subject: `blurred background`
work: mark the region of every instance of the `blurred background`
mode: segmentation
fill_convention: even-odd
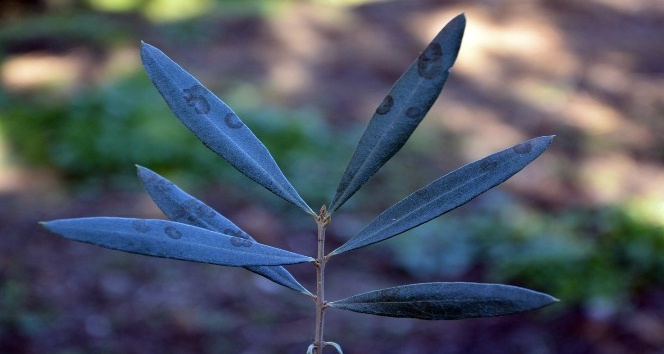
[[[306,254],[315,254],[315,224],[297,209],[253,183],[207,149],[175,119],[140,67],[140,39],[160,48],[229,104],[270,150],[288,178],[314,210],[329,202],[363,128],[393,83],[446,22],[465,11],[467,28],[459,59],[438,102],[404,148],[335,215],[328,238],[330,251],[352,236],[380,212],[418,188],[461,165],[539,135],[558,135],[549,151],[512,179],[451,213],[389,241],[337,257],[328,265],[329,301],[378,288],[427,281],[503,282],[550,293],[562,301],[542,311],[500,318],[434,322],[387,318],[336,311],[327,312],[326,339],[341,343],[346,353],[664,353],[664,3],[657,0],[576,0],[390,1],[344,0],[288,1],[176,0],[3,0],[0,6],[0,353],[304,353],[313,336],[313,301],[243,270],[137,256],[68,241],[45,232],[36,224],[40,220],[101,215],[163,218],[136,180],[134,163],[154,169],[227,216],[259,241]],[[309,290],[315,288],[312,266],[288,267]]]

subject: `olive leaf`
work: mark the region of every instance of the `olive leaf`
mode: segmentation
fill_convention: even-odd
[[[539,156],[550,146],[553,136],[545,136],[532,139],[464,166],[434,181],[405,198],[382,213],[371,222],[355,236],[334,251],[330,255],[338,254],[382,241],[397,235],[426,222],[464,204],[489,189],[503,182],[522,169]]]
[[[229,235],[235,236],[255,242],[253,238],[225,217],[204,203],[183,191],[170,181],[147,168],[137,165],[138,175],[145,189],[155,203],[170,220],[207,229]],[[271,280],[276,283],[309,296],[314,296],[296,280],[283,266],[248,266],[244,268]]]
[[[142,43],[141,55],[144,67],[151,80],[178,119],[188,128],[209,148],[222,157],[242,173],[277,195],[299,207],[311,215],[316,215],[304,201],[286,178],[264,145],[228,106],[176,63],[158,49],[146,43]]]
[[[359,142],[343,175],[329,209],[332,213],[343,204],[383,166],[392,156],[398,152],[427,113],[439,95],[447,79],[459,51],[465,27],[465,16],[461,13],[445,26],[398,80],[376,110]]]
[[[229,266],[283,265],[312,262],[313,258],[261,244],[253,241],[235,236],[222,234],[201,228],[170,221],[160,220],[106,217],[63,219],[41,223],[47,229],[68,239],[97,245],[107,248],[145,255]]]
[[[428,320],[453,320],[469,318],[490,317],[519,313],[536,309],[553,304],[558,301],[549,295],[520,287],[498,284],[471,283],[463,282],[435,282],[431,283],[422,283],[400,286],[373,291],[349,297],[345,299],[327,303],[332,307],[350,311],[392,317],[412,318]]]

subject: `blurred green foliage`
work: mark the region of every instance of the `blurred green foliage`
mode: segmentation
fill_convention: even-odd
[[[10,335],[17,335],[31,337],[39,335],[44,325],[50,320],[48,313],[43,312],[41,308],[34,308],[30,303],[30,286],[17,278],[3,282],[0,286],[0,306],[3,310],[0,313],[0,338]]]
[[[86,13],[49,13],[42,15],[36,15],[6,22],[0,28],[0,57],[12,52],[19,52],[48,49],[52,51],[62,51],[75,46],[84,46],[101,50],[110,46],[127,40],[130,36],[130,29],[121,22],[98,14]]]
[[[144,165],[162,173],[176,172],[186,174],[185,178],[199,183],[222,179],[231,183],[243,180],[218,156],[205,148],[171,113],[143,72],[68,96],[0,92],[0,128],[18,160],[30,165],[52,168],[73,182],[82,183],[104,180],[121,184],[135,178],[133,164]],[[333,190],[332,182],[335,178],[323,178],[336,168],[335,160],[343,159],[349,153],[354,140],[341,138],[341,133],[331,129],[316,110],[307,108],[293,110],[281,108],[275,103],[262,102],[261,93],[249,86],[239,85],[224,97],[271,151],[283,170],[307,197],[318,199],[322,203]]]
[[[174,0],[84,0],[85,4],[92,9],[97,11],[123,13],[128,12],[140,13],[151,21],[159,22],[188,20],[202,16],[231,17],[251,15],[256,16],[266,16],[282,10],[293,4],[294,0],[282,0],[278,1],[268,0],[241,1],[235,0],[190,0],[186,1]]]

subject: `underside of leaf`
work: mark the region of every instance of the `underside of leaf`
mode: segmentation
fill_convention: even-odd
[[[306,256],[272,247],[241,238],[171,221],[127,218],[103,217],[64,219],[41,223],[47,229],[68,239],[98,245],[106,248],[144,255],[228,266],[240,266],[279,265],[303,263],[314,261],[311,257]]]
[[[143,42],[141,53],[144,67],[151,80],[178,119],[188,128],[210,149],[225,159],[238,170],[277,195],[299,207],[311,215],[316,215],[299,195],[280,170],[275,161],[263,144],[228,106],[192,76],[158,49]]]
[[[238,237],[255,242],[252,237],[211,207],[183,191],[174,184],[165,178],[145,167],[137,166],[139,179],[154,202],[170,220],[203,228],[221,233]],[[284,268],[280,266],[248,266],[244,268],[291,289],[309,296],[314,296],[305,288]]]

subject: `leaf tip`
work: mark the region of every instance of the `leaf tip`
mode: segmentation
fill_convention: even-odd
[[[57,225],[59,224],[58,220],[54,220],[50,221],[39,221],[38,224],[45,229],[49,231],[54,233],[59,234],[58,230],[57,229]]]
[[[451,19],[445,27],[448,27],[458,31],[462,31],[465,29],[466,23],[466,19],[465,12],[463,12]]]
[[[141,49],[140,51],[141,55],[141,59],[144,66],[153,62],[154,60],[154,55],[158,53],[159,51],[157,48],[143,41],[141,41]]]
[[[142,183],[146,183],[154,173],[149,169],[140,165],[136,164],[137,174],[137,175],[139,179]]]
[[[561,301],[557,298],[545,293],[537,292],[535,292],[539,294],[540,298],[539,306],[536,308],[541,308],[549,306],[559,302]]]
[[[136,169],[139,174],[147,170],[149,170],[145,167],[137,164],[135,164]]]
[[[141,40],[140,44],[141,52],[143,55],[146,51],[150,46],[149,44]]]
[[[556,135],[549,135],[547,136],[543,136],[539,138],[543,140],[544,140],[545,149],[548,149],[551,144],[552,144],[553,140]]]
[[[140,41],[141,45],[141,49],[144,50],[151,48],[153,48],[153,46],[146,42],[142,40]]]
[[[461,13],[454,17],[450,22],[455,21],[462,22],[465,26],[466,18],[465,12],[461,12]]]

